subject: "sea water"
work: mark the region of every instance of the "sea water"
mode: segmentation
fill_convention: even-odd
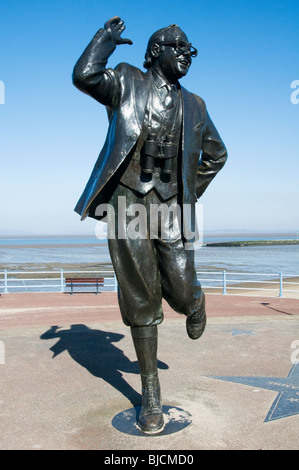
[[[206,243],[226,241],[243,240],[247,237],[232,237],[220,238],[214,237],[205,239],[202,247],[194,252],[197,269],[203,270],[224,270],[240,272],[267,273],[277,274],[281,272],[291,275],[299,275],[299,245],[279,245],[245,246],[240,247],[206,246]],[[9,265],[60,263],[58,264],[107,263],[111,262],[107,243],[94,237],[37,237],[35,238],[0,238],[0,265],[9,267]],[[253,241],[254,237],[247,238]],[[257,241],[262,239],[256,237]]]

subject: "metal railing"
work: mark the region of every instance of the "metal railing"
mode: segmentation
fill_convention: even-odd
[[[295,293],[299,295],[299,282],[294,282],[293,279],[299,280],[299,275],[265,273],[230,272],[226,270],[221,271],[223,272],[199,271],[198,276],[203,288],[208,289],[216,289],[221,290],[221,293],[225,295],[229,293],[228,291],[237,291],[241,290],[250,291],[259,291],[277,293],[279,297],[283,297],[285,293]],[[213,277],[202,277],[202,275],[208,275]]]
[[[61,269],[58,271],[11,271],[5,270],[1,273],[3,278],[0,277],[0,292],[6,293],[11,292],[22,292],[26,291],[37,292],[68,292],[65,282],[65,278],[68,276],[80,274],[88,275],[90,274],[94,277],[104,277],[104,290],[117,290],[117,281],[113,270],[90,271],[86,270],[67,270]],[[31,277],[35,275],[38,277]]]
[[[299,279],[299,275],[264,273],[231,272],[226,270],[218,271],[201,271],[197,271],[199,281],[204,289],[219,292],[224,295],[241,291],[268,292],[282,297],[286,294],[299,294]],[[0,293],[19,292],[68,292],[65,283],[65,278],[74,275],[88,275],[104,277],[104,286],[100,290],[107,291],[117,291],[117,281],[113,269],[87,271],[77,270],[67,270],[61,269],[56,271],[13,271],[5,270],[0,273]]]

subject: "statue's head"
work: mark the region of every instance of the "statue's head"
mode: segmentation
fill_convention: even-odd
[[[188,41],[186,34],[176,24],[172,24],[155,32],[149,39],[145,56],[144,67],[148,69],[152,67],[160,69],[169,80],[173,82],[186,75],[190,67],[192,61],[192,57],[196,57],[197,51]]]

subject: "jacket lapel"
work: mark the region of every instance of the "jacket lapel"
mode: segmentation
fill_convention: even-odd
[[[151,89],[153,85],[153,79],[151,70],[141,76],[134,76],[132,95],[134,104],[135,115],[140,131],[141,131],[143,124],[145,116],[145,111],[146,111]]]

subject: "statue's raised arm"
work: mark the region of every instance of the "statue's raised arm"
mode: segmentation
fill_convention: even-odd
[[[107,106],[112,106],[116,99],[118,83],[116,78],[112,70],[107,72],[106,67],[109,58],[114,51],[117,45],[127,44],[131,45],[132,41],[126,38],[122,38],[121,35],[125,28],[124,22],[117,15],[106,22],[103,28],[99,29],[75,65],[72,76],[74,85],[81,91],[88,94],[101,103]]]

